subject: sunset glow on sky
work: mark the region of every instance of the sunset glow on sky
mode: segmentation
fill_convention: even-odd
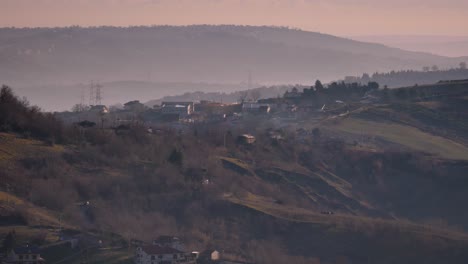
[[[390,34],[454,35],[468,35],[468,0],[394,0],[390,1],[368,0],[0,0],[0,27],[11,27],[65,26],[76,25],[85,26],[108,25],[122,26],[135,25],[149,25],[228,24],[290,26],[312,31],[341,35]]]

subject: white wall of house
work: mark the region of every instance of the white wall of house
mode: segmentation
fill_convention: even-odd
[[[148,254],[139,247],[140,248],[137,248],[135,263],[138,264],[156,264],[164,262],[165,263],[169,262],[172,263],[176,263],[176,261],[185,259],[185,257],[183,253],[175,254],[166,254],[154,255]]]

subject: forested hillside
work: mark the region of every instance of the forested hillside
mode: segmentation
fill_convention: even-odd
[[[441,81],[448,80],[464,80],[468,79],[468,70],[465,62],[461,62],[458,68],[454,68],[446,70],[439,70],[437,66],[425,66],[423,71],[408,70],[404,71],[394,71],[383,73],[376,72],[370,75],[366,73],[359,77],[347,77],[343,80],[348,83],[353,83],[353,82],[365,84],[369,82],[378,82],[382,87],[385,86],[392,88],[407,86],[431,84]]]

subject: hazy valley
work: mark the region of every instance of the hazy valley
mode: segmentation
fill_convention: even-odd
[[[0,79],[15,88],[20,96],[25,96],[48,110],[65,110],[64,106],[79,102],[83,87],[94,81],[99,81],[107,87],[107,104],[122,103],[121,97],[146,101],[189,91],[212,91],[231,92],[248,88],[249,73],[254,84],[268,85],[279,84],[312,84],[317,79],[327,82],[350,76],[360,76],[364,73],[387,72],[394,70],[420,70],[425,66],[437,65],[441,69],[455,68],[467,58],[452,58],[418,52],[411,52],[378,44],[365,43],[330,35],[287,28],[243,26],[165,26],[120,28],[110,27],[82,28],[78,27],[60,28],[32,28],[28,29],[0,28]],[[53,94],[55,103],[52,107],[47,104],[44,95]]]

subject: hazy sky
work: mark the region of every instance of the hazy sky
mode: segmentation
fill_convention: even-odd
[[[61,26],[78,25],[82,26],[105,25],[118,25],[116,26],[167,24],[175,25],[198,24],[229,24],[274,25],[297,27],[308,30],[339,35],[402,34],[446,35],[468,35],[468,0],[328,0],[0,0],[0,27],[11,26],[22,27],[45,26]]]

